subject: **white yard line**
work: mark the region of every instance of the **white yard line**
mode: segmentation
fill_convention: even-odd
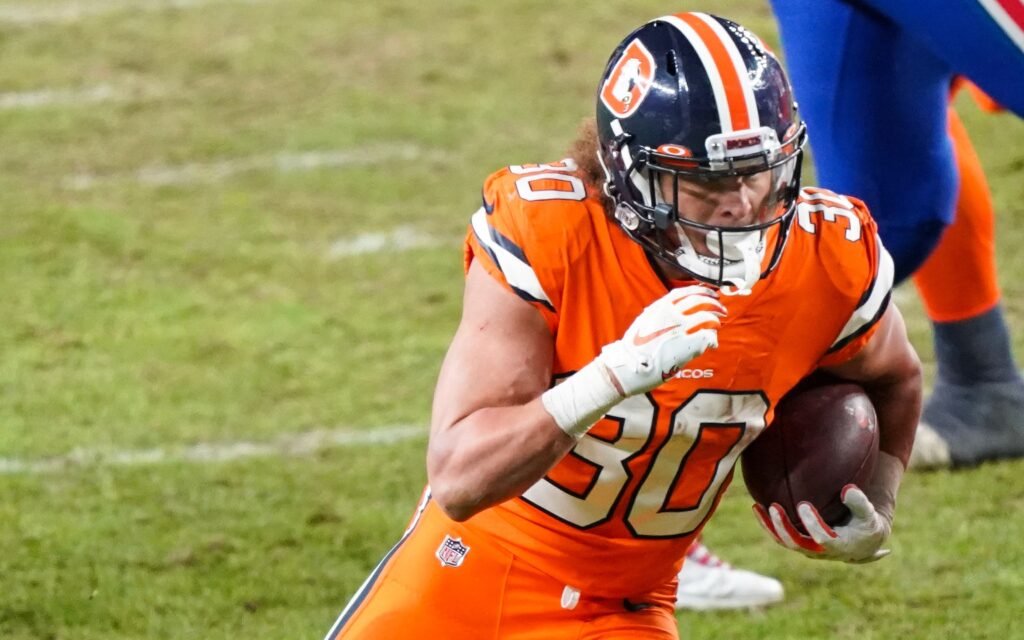
[[[36,109],[57,106],[72,106],[112,102],[124,102],[152,98],[164,93],[160,88],[149,86],[115,86],[103,84],[94,86],[70,89],[50,88],[31,91],[0,93],[0,110]]]
[[[447,243],[440,238],[425,233],[415,227],[404,225],[386,233],[367,233],[347,238],[338,239],[328,248],[327,259],[334,260],[354,256],[384,252],[400,252],[414,249],[435,247]]]
[[[10,92],[0,93],[0,109],[6,110],[21,109],[28,109],[51,106],[105,102],[127,96],[126,92],[118,92],[108,85],[98,85],[98,86],[79,89],[47,89],[23,92]]]
[[[253,171],[267,170],[283,173],[312,171],[317,169],[380,164],[388,162],[414,160],[425,156],[436,157],[436,152],[427,152],[409,145],[389,145],[352,149],[321,150],[298,153],[282,153],[235,158],[203,163],[189,163],[181,165],[153,165],[132,173],[103,175],[85,173],[68,176],[62,181],[65,187],[76,190],[87,190],[104,183],[128,181],[148,186],[170,186],[220,182],[235,175]]]
[[[50,23],[70,23],[94,16],[118,12],[151,12],[172,9],[181,9],[196,8],[218,4],[260,4],[273,0],[77,0],[60,4],[44,5],[36,5],[17,3],[0,3],[0,23],[4,23],[27,26]]]
[[[0,458],[0,475],[29,474],[42,474],[58,472],[71,468],[95,466],[108,467],[145,466],[172,463],[215,463],[262,457],[302,457],[333,448],[364,445],[389,444],[426,436],[428,429],[424,426],[401,425],[379,428],[319,430],[282,436],[266,442],[239,441],[235,442],[205,443],[189,446],[126,450],[95,448],[79,448],[60,456],[36,459]]]

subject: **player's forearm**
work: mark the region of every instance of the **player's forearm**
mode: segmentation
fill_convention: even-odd
[[[898,458],[905,468],[909,459],[920,415],[922,399],[922,381],[921,370],[915,361],[898,374],[864,384],[865,388],[875,407],[879,424],[880,450]]]
[[[898,492],[905,469],[905,463],[894,456],[884,451],[880,451],[875,464],[875,468],[871,478],[862,489],[877,511],[887,522],[891,528],[894,518]]]
[[[922,393],[921,368],[915,357],[903,370],[868,384],[865,388],[875,407],[879,426],[879,453],[871,479],[863,489],[877,511],[891,527],[895,513],[897,493],[909,458],[920,415]]]
[[[907,338],[902,316],[895,305],[890,305],[881,319],[876,333],[858,355],[846,363],[828,368],[836,375],[859,382],[868,394],[876,410],[880,434],[880,450],[895,456],[905,468],[910,455],[920,415],[922,399],[922,372],[919,358]]]
[[[428,451],[427,469],[433,497],[447,514],[455,520],[464,520],[481,511],[521,494],[536,482],[567,454],[576,441],[557,426],[538,398],[524,405],[480,409],[451,425],[434,427]]]

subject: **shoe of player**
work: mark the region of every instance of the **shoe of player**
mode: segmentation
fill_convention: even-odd
[[[971,466],[993,460],[1024,457],[1024,381],[986,383],[964,386],[945,383],[939,380],[925,405],[909,464],[911,468],[930,469]]]
[[[781,602],[784,596],[783,586],[778,580],[749,571],[734,568],[714,555],[702,543],[696,542],[689,550],[679,577],[676,605],[677,609],[700,610],[754,608]]]

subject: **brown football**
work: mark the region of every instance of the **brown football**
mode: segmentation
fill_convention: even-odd
[[[741,468],[745,483],[752,498],[766,508],[773,502],[782,505],[797,528],[804,531],[795,509],[797,504],[806,500],[815,506],[824,520],[831,525],[842,524],[849,516],[849,511],[841,502],[840,493],[844,486],[852,483],[863,487],[873,471],[878,451],[878,425],[874,407],[862,388],[857,384],[817,372],[803,381],[780,401],[771,424],[741,455]]]

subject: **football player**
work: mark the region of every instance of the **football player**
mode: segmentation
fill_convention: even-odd
[[[1024,456],[1024,384],[1012,355],[1009,331],[1003,315],[995,269],[994,216],[984,176],[965,131],[947,105],[953,74],[964,75],[1002,105],[1024,118],[1024,7],[1018,2],[971,0],[928,7],[910,0],[772,0],[797,98],[813,136],[818,183],[865,200],[878,222],[880,234],[893,256],[897,282],[916,272],[914,280],[932,322],[937,370],[934,390],[925,406],[913,461],[921,467],[966,466],[989,460]]]
[[[718,505],[740,453],[765,429],[781,396],[820,366],[864,385],[878,410],[881,452],[871,481],[844,492],[853,517],[846,525],[828,528],[808,504],[800,515],[810,535],[800,534],[780,508],[761,513],[778,542],[815,558],[864,563],[882,557],[920,409],[920,365],[891,297],[892,263],[862,202],[829,191],[798,188],[805,130],[781,65],[754,34],[729,20],[701,13],[683,13],[652,20],[628,35],[611,56],[598,86],[596,119],[583,127],[567,160],[505,167],[485,180],[482,207],[472,216],[465,246],[466,279],[462,319],[445,358],[435,392],[427,464],[429,483],[403,537],[378,565],[342,612],[327,638],[560,639],[679,638],[674,611],[677,574],[686,551]]]

